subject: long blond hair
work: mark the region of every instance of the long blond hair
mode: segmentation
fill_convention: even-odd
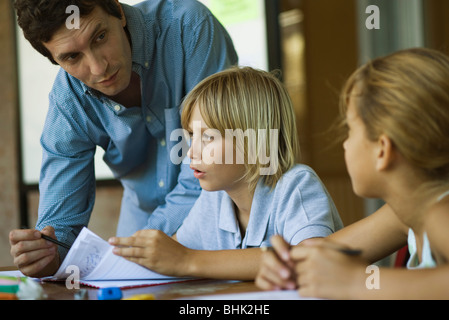
[[[354,93],[353,89],[357,87],[357,98],[356,109],[366,128],[368,138],[374,141],[382,134],[386,134],[393,142],[395,146],[404,158],[415,167],[425,173],[432,185],[448,189],[449,185],[449,57],[435,50],[420,48],[414,48],[400,51],[384,57],[376,59],[359,68],[348,80],[341,94],[340,103],[342,116],[346,113],[349,96]]]
[[[258,136],[258,129],[264,129],[269,131],[274,129],[278,130],[277,153],[278,164],[276,172],[262,177],[265,184],[273,188],[283,174],[295,165],[299,149],[295,118],[291,100],[286,89],[279,79],[272,73],[254,69],[249,67],[234,67],[208,77],[201,82],[183,100],[181,121],[184,129],[189,127],[192,112],[195,106],[199,106],[201,115],[208,126],[218,130],[223,136],[226,130],[240,130],[254,129]],[[261,177],[260,170],[262,165],[258,160],[254,165],[245,161],[246,174],[243,178],[248,183],[253,190]],[[265,139],[265,145],[257,148],[265,147],[265,150],[272,150],[269,139]],[[245,159],[248,159],[248,148],[243,148],[245,155]],[[242,146],[244,141],[237,141],[238,145]]]

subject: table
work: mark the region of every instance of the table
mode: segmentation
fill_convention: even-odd
[[[251,292],[260,290],[255,286],[254,282],[242,282],[218,280],[202,279],[200,280],[191,280],[152,286],[126,289],[122,290],[123,297],[125,298],[140,294],[153,294],[156,300],[170,300],[174,299],[205,295],[232,293]],[[98,289],[81,286],[80,290],[66,288],[64,283],[43,283],[42,285],[49,300],[74,300],[76,293],[83,289],[87,290],[89,300],[97,300]]]
[[[260,291],[256,286],[253,281],[234,281],[206,279],[195,279],[160,285],[145,287],[125,289],[122,292],[124,298],[140,294],[152,294],[158,300],[171,300],[181,298],[186,298],[198,296],[221,294],[251,292]],[[89,300],[97,300],[98,289],[83,286],[79,289],[67,289],[64,282],[60,283],[47,282],[43,282],[42,286],[49,300],[75,300],[75,295],[82,290],[87,290],[87,296]],[[15,267],[0,267],[0,271],[6,271],[17,270]]]
[[[206,279],[198,279],[160,285],[121,290],[124,298],[142,294],[153,294],[155,301],[137,301],[131,305],[125,305],[130,301],[120,301],[118,305],[116,301],[100,301],[100,306],[89,307],[82,304],[91,304],[93,300],[97,300],[98,289],[83,286],[79,289],[67,289],[64,282],[59,283],[43,282],[42,286],[47,296],[45,303],[53,303],[47,300],[54,300],[58,306],[58,310],[71,310],[75,313],[80,312],[87,312],[90,318],[98,316],[103,318],[107,315],[117,316],[118,311],[122,315],[125,310],[132,310],[129,316],[135,317],[137,313],[141,315],[148,313],[162,315],[168,319],[186,319],[186,314],[189,318],[192,316],[217,319],[238,316],[255,316],[262,319],[287,318],[298,311],[297,301],[281,301],[285,300],[297,300],[297,298],[290,299],[290,295],[273,297],[273,292],[260,292],[253,281],[233,281]],[[227,294],[239,294],[250,295],[257,298],[244,299],[230,300],[232,298],[221,298]],[[74,296],[82,290],[87,293],[85,302],[80,301],[74,302],[69,300],[76,300]],[[30,316],[36,316],[36,308],[29,308],[25,305],[21,310],[21,315],[30,311]],[[7,271],[18,270],[14,268],[4,268],[0,267],[0,271]],[[301,311],[306,311],[305,304],[300,304]],[[270,294],[260,300],[260,294]],[[195,297],[200,299],[202,295],[205,300],[191,300]],[[316,311],[316,306],[309,305],[315,309],[309,311]],[[217,294],[217,301],[212,297]]]

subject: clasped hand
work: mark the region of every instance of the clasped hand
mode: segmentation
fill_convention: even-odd
[[[274,250],[265,253],[255,282],[261,289],[268,290],[293,289],[297,288],[301,296],[337,299],[346,299],[363,287],[365,283],[366,273],[365,275],[366,262],[361,257],[348,255],[341,252],[342,246],[326,239],[316,239],[308,240],[292,248],[280,236],[276,236],[271,239]],[[340,288],[345,288],[344,292]]]

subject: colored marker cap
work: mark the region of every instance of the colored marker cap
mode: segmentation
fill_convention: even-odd
[[[122,292],[120,288],[116,287],[110,287],[108,288],[103,288],[99,289],[97,297],[98,297],[98,300],[120,300],[122,297]]]

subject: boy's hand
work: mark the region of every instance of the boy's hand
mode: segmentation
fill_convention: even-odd
[[[140,230],[130,237],[113,237],[108,240],[110,244],[116,246],[113,250],[114,254],[122,256],[128,260],[141,265],[155,272],[166,275],[173,276],[185,276],[188,269],[188,254],[190,250],[179,243],[161,231],[157,230]]]

